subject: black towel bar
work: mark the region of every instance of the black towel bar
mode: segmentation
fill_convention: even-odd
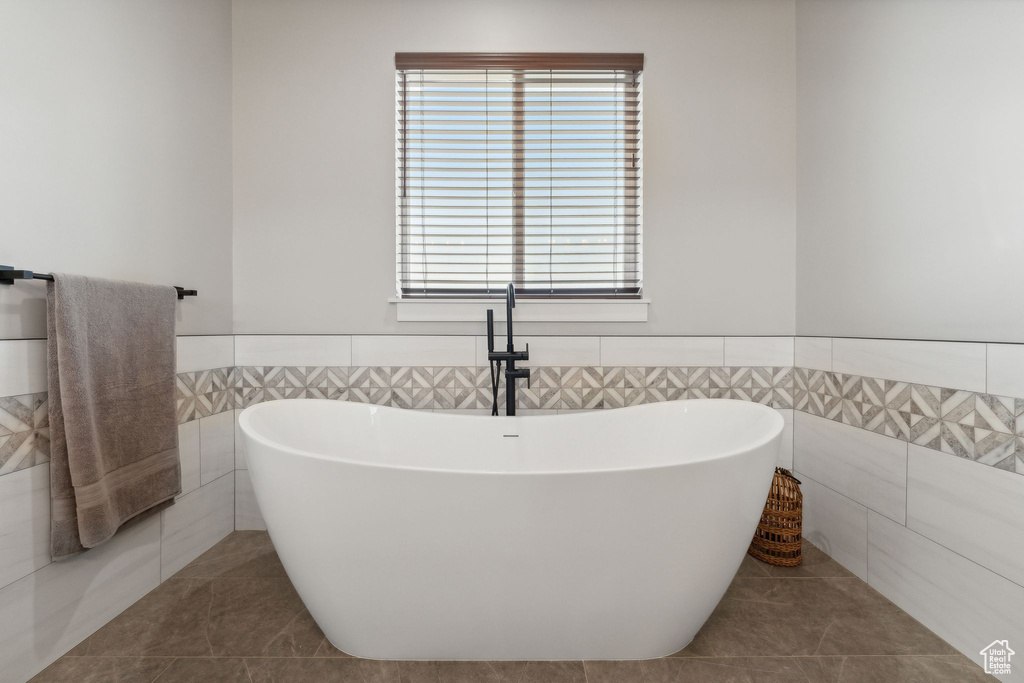
[[[0,284],[7,285],[12,285],[15,280],[29,280],[33,279],[38,280],[53,281],[53,275],[46,273],[39,273],[29,270],[18,270],[10,266],[0,265]],[[177,292],[177,298],[180,300],[187,296],[197,296],[197,290],[184,288],[179,286],[174,286]]]

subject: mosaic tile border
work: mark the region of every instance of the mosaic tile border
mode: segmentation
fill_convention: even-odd
[[[45,392],[0,398],[0,475],[6,474],[40,464],[49,460],[49,429],[47,396]]]
[[[795,409],[807,413],[1008,471],[1024,474],[1024,399],[820,370],[796,368],[794,389]]]
[[[236,367],[224,367],[194,372],[178,373],[176,377],[176,411],[178,424],[182,424],[195,420],[224,412],[235,407],[233,386],[235,385]]]
[[[754,401],[778,408],[792,408],[792,367],[641,367],[547,366],[531,368],[530,389],[523,382],[517,391],[520,408],[529,409],[569,410],[615,408],[651,402],[689,398],[729,398]],[[489,367],[459,367],[345,366],[333,367],[246,366],[236,368],[234,406],[242,408],[269,400],[288,398],[324,398],[416,409],[486,409],[491,407],[491,383]]]
[[[698,398],[726,398],[758,402],[779,409],[793,409],[1012,472],[1024,474],[1024,399],[798,367],[748,366],[547,366],[531,368],[531,388],[521,383],[517,393],[520,408],[528,410],[574,410],[611,409],[654,402]],[[179,424],[270,400],[304,398],[343,400],[422,410],[482,410],[492,406],[489,367],[353,366],[239,366],[184,373],[176,375],[176,410]],[[45,393],[0,398],[0,475],[46,462],[49,458],[49,430]]]
[[[0,476],[48,462],[50,457],[49,426],[47,392],[28,394],[0,398]],[[225,367],[202,371],[176,374],[176,412],[178,424],[183,424],[194,420],[232,410],[234,406],[235,367]]]

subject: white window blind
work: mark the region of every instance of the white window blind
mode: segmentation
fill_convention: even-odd
[[[400,53],[396,55],[398,291],[400,298],[467,298],[503,295],[507,282],[515,282],[518,297],[638,298],[642,288],[641,189],[641,95],[642,55],[501,54]]]

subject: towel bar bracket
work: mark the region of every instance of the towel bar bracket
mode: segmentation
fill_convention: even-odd
[[[0,265],[0,284],[5,285],[13,285],[15,280],[29,280],[34,279],[38,280],[53,281],[53,275],[46,273],[39,273],[29,270],[18,270],[10,266]],[[179,300],[183,300],[187,296],[197,296],[197,290],[191,289],[186,289],[180,286],[174,286]]]
[[[33,279],[37,276],[33,271],[27,270],[15,270],[12,266],[0,265],[0,284],[11,285],[18,279]]]

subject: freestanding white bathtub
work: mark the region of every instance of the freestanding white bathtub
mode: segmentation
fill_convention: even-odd
[[[254,491],[274,544],[297,591],[331,643],[344,652],[365,658],[452,660],[642,659],[668,655],[687,645],[718,603],[742,560],[769,490],[784,421],[776,411],[759,404],[727,400],[674,401],[615,410],[563,415],[502,418],[434,413],[324,400],[291,400],[264,403],[245,409],[240,418]]]

